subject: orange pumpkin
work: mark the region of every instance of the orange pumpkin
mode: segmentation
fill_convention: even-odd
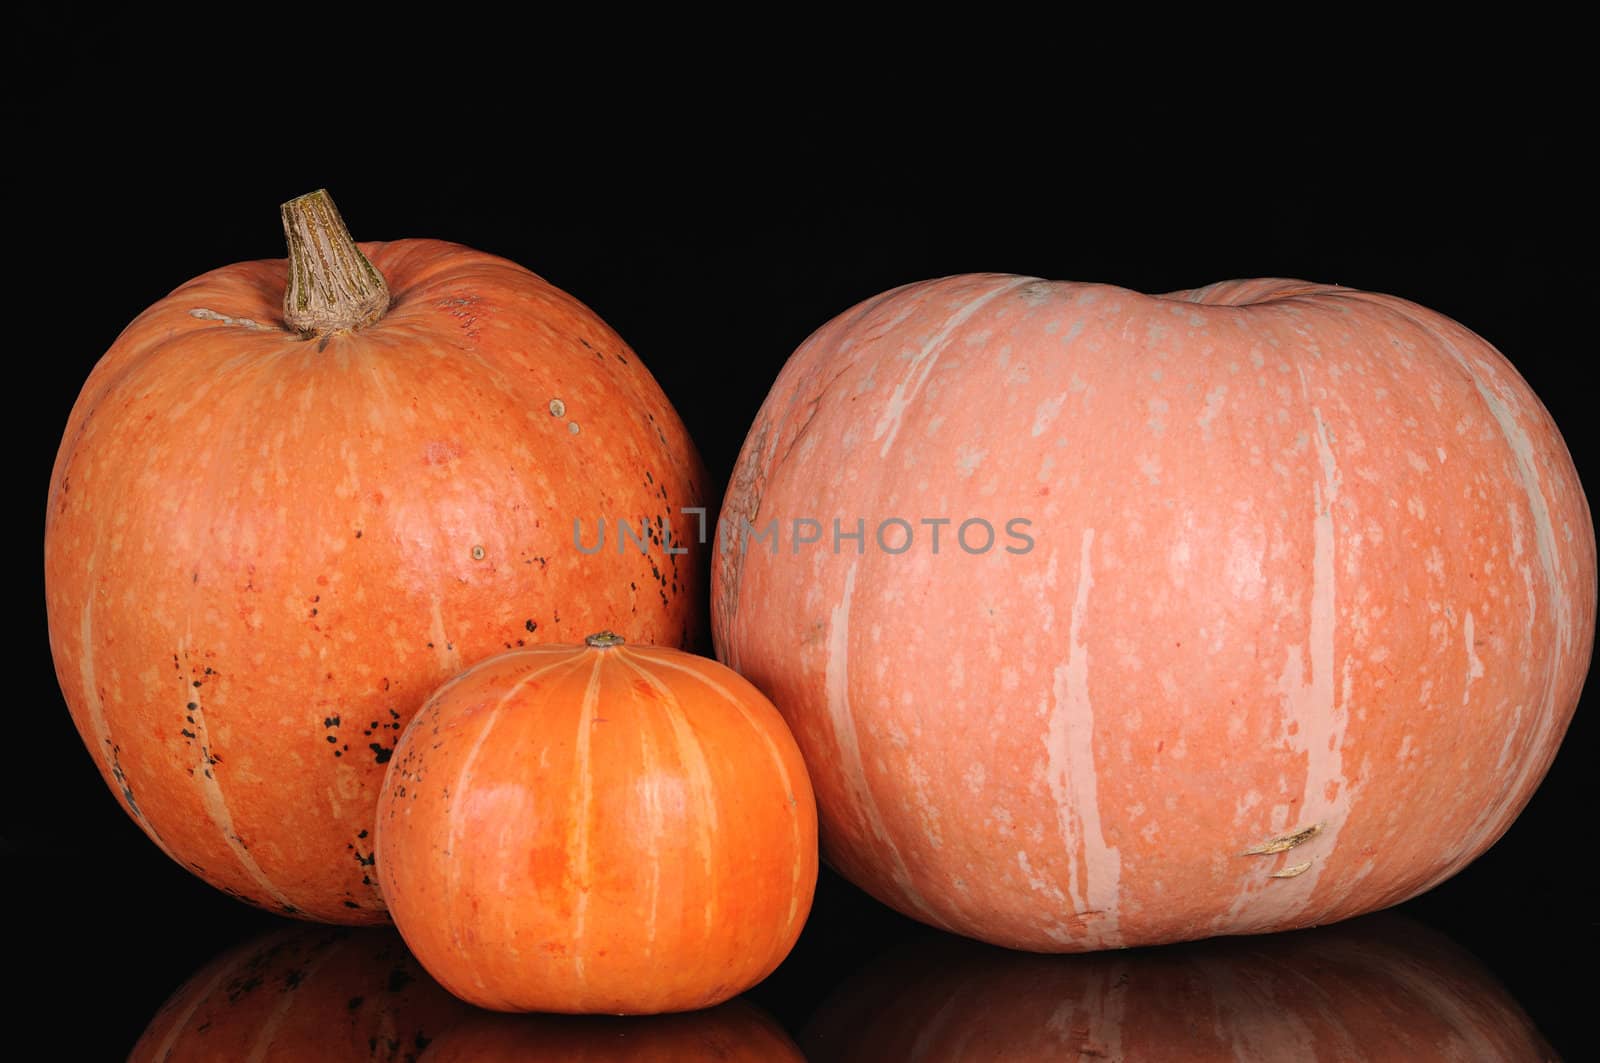
[[[1271,1060],[1543,1061],[1557,1058],[1519,1005],[1480,963],[1445,937],[1410,920],[1386,914],[1333,927],[1277,936],[1086,956],[1023,955],[931,933],[881,957],[836,990],[811,1019],[800,1039],[810,1058],[845,1063],[885,1063],[889,1061],[1022,1060],[1214,1061]]]
[[[416,956],[439,981],[463,999],[494,1010],[637,1014],[704,1008],[725,1000],[764,979],[790,951],[810,909],[818,869],[814,796],[799,751],[777,711],[747,681],[714,661],[667,648],[629,645],[605,632],[577,646],[549,646],[503,653],[466,671],[429,699],[402,737],[378,809],[378,872],[393,918]]]
[[[1403,299],[1288,280],[1240,281],[1156,298],[1109,286],[971,274],[910,285],[863,304],[822,327],[791,357],[750,430],[725,499],[712,592],[717,653],[770,696],[793,728],[817,788],[824,858],[860,887],[908,915],[991,943],[1043,951],[1077,951],[1314,925],[1398,903],[1456,873],[1504,833],[1546,773],[1578,700],[1593,642],[1596,598],[1595,535],[1581,485],[1556,425],[1504,357],[1464,327]]]
[[[393,929],[299,928],[273,932],[225,953],[204,967],[175,992],[155,1015],[129,1056],[130,1063],[181,1063],[188,1061],[249,1060],[297,1063],[308,1060],[414,1060],[435,1036],[469,1016],[473,1010],[446,992],[420,968]]]
[[[371,868],[375,799],[400,730],[429,692],[466,665],[509,647],[611,625],[632,638],[687,644],[703,618],[701,555],[664,550],[586,553],[574,547],[574,521],[653,521],[700,501],[704,475],[691,441],[652,377],[617,335],[580,302],[511,262],[449,243],[421,240],[354,246],[323,195],[285,205],[292,259],[228,265],[184,285],[131,323],[89,375],[70,417],[51,478],[44,545],[49,631],[58,679],[77,728],[119,802],[163,851],[219,888],[267,908],[312,919],[357,923],[386,919]]]
[[[430,1044],[417,1063],[690,1063],[714,1060],[723,1063],[804,1063],[805,1058],[794,1043],[770,1017],[745,1001],[735,1000],[708,1010],[685,1014],[638,1017],[524,1015],[478,1015],[454,1027]]]

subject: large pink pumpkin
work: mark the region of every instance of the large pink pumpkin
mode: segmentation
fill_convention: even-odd
[[[718,652],[773,699],[798,737],[817,790],[825,858],[854,883],[911,917],[994,943],[1042,951],[1077,951],[1323,924],[1397,903],[1455,874],[1504,833],[1547,771],[1579,698],[1593,639],[1596,587],[1594,531],[1580,483],[1556,426],[1522,379],[1492,346],[1453,321],[1398,298],[1288,280],[1237,281],[1156,298],[1109,286],[972,274],[905,286],[858,306],[821,328],[791,357],[751,428],[725,501],[712,596]]]

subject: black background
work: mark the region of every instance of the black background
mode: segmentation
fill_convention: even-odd
[[[6,953],[28,985],[18,1015],[64,1018],[83,1058],[119,1058],[160,1003],[203,960],[276,920],[225,898],[164,859],[111,799],[72,726],[49,664],[39,547],[50,464],[78,386],[123,325],[178,284],[221,263],[282,255],[278,203],[326,185],[359,239],[440,236],[514,259],[582,299],[616,328],[654,372],[721,482],[779,365],[813,328],[862,299],[909,280],[985,269],[1164,291],[1242,276],[1286,275],[1396,293],[1455,317],[1503,350],[1548,405],[1586,481],[1600,476],[1591,430],[1596,180],[1582,147],[1585,109],[1553,101],[1451,104],[1438,92],[1379,109],[1356,107],[1333,85],[1274,109],[1241,94],[1198,107],[1181,86],[1152,104],[1063,81],[1046,91],[883,82],[828,96],[755,92],[747,77],[693,80],[683,68],[632,78],[615,56],[570,61],[548,72],[553,42],[495,86],[468,87],[415,40],[404,59],[340,53],[366,87],[314,82],[273,55],[235,52],[217,32],[190,30],[157,54],[120,23],[83,26],[62,15],[15,38],[7,99],[6,238],[14,261],[7,312],[13,390],[14,660],[24,676],[0,781],[0,865],[12,920]],[[1595,746],[1591,690],[1544,785],[1506,838],[1458,877],[1403,908],[1483,958],[1557,1047],[1576,1057],[1595,1042],[1582,1023],[1593,980],[1568,973],[1594,942],[1587,759]],[[753,996],[793,1030],[838,981],[911,927],[825,872],[811,924],[791,960]]]

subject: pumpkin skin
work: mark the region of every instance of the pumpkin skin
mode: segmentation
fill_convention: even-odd
[[[839,988],[809,1021],[800,1041],[810,1057],[839,1063],[964,1060],[1210,1060],[1427,1061],[1542,1061],[1556,1058],[1518,1003],[1475,958],[1438,933],[1405,918],[1385,913],[1341,925],[1271,937],[1209,942],[1158,950],[1068,957],[1017,954],[946,936],[913,941],[880,958]]]
[[[473,1011],[434,982],[420,967],[393,930],[301,926],[268,934],[219,956],[180,987],[159,1010],[129,1056],[130,1063],[230,1060],[254,1060],[296,1063],[307,1060],[353,1060],[414,1061],[435,1036],[471,1015]]]
[[[743,1000],[734,1000],[711,1009],[687,1014],[628,1017],[479,1014],[452,1029],[429,1045],[417,1063],[700,1063],[709,1059],[731,1063],[806,1063],[798,1047],[769,1016]]]
[[[717,653],[774,700],[802,746],[817,793],[824,858],[858,886],[907,915],[990,943],[1039,951],[1079,951],[1313,926],[1399,903],[1457,872],[1504,833],[1546,773],[1575,708],[1589,662],[1595,619],[1595,542],[1587,503],[1564,443],[1545,409],[1499,352],[1459,324],[1399,298],[1287,280],[1237,281],[1156,298],[1109,286],[968,274],[910,285],[864,303],[822,327],[789,359],[747,437],[722,509],[711,604]],[[799,546],[789,526],[806,518],[824,529],[818,545]],[[778,520],[782,547],[739,537]],[[864,519],[864,543],[831,537],[833,520],[848,534]],[[925,520],[948,519],[938,554]]]
[[[583,304],[512,262],[443,241],[408,240],[360,245],[394,292],[388,314],[371,326],[307,341],[280,326],[285,261],[232,264],[184,285],[131,323],[92,371],[72,411],[52,474],[44,542],[49,634],[59,683],[78,730],[119,802],[164,852],[215,886],[259,906],[309,919],[364,924],[387,919],[371,868],[374,805],[396,738],[424,697],[452,674],[495,651],[609,625],[632,638],[687,644],[703,621],[703,554],[575,549],[573,521],[596,522],[671,516],[702,499],[703,469],[684,428],[652,377],[619,337]]]
[[[775,708],[741,677],[712,660],[662,647],[614,645],[605,634],[579,646],[549,646],[503,653],[468,670],[429,699],[402,737],[378,806],[378,876],[397,926],[425,968],[461,999],[498,1011],[647,1014],[705,1008],[726,1000],[764,979],[789,953],[810,910],[818,869],[815,799],[798,749]]]

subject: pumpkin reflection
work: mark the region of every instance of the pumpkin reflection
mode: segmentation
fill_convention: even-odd
[[[568,1063],[697,1063],[711,1059],[727,1063],[804,1063],[806,1057],[768,1015],[740,999],[705,1011],[646,1017],[480,1014],[441,1035],[421,1057],[420,1063],[542,1063],[546,1061]]]
[[[454,998],[425,973],[393,930],[298,927],[260,937],[217,958],[186,982],[160,1009],[130,1054],[130,1063],[153,1061],[385,1061],[415,1061],[439,1031],[459,1021],[474,1009]]]
[[[1398,916],[1380,915],[1333,927],[1266,937],[1236,938],[1154,949],[1060,957],[1015,953],[931,932],[881,958],[835,992],[813,1018],[801,1040],[810,1058],[849,1061],[1110,1060],[1546,1060],[1555,1058],[1526,1015],[1481,964],[1442,935]]]

